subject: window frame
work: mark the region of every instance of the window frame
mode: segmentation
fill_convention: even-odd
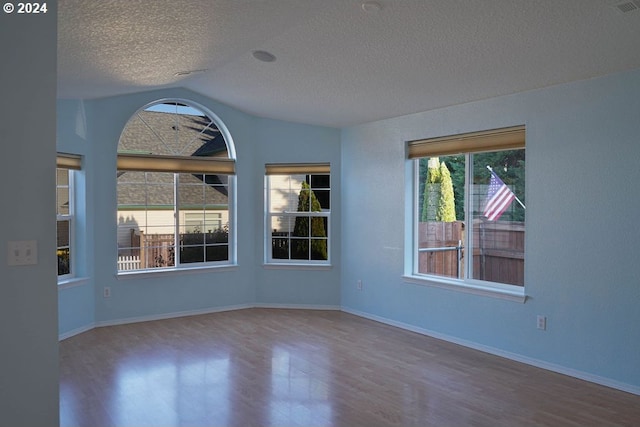
[[[221,134],[225,143],[228,157],[203,157],[144,154],[124,152],[118,152],[116,171],[121,172],[131,171],[144,172],[161,172],[173,174],[173,222],[171,226],[173,230],[174,240],[173,250],[176,255],[174,265],[166,267],[156,267],[121,270],[118,264],[118,255],[116,261],[116,276],[121,277],[143,274],[153,275],[174,272],[187,272],[191,270],[195,271],[214,268],[235,267],[237,263],[237,249],[236,238],[237,234],[236,205],[237,196],[236,191],[236,154],[233,139],[223,121],[208,108],[194,101],[178,98],[164,98],[148,103],[136,111],[129,120],[133,119],[141,112],[160,104],[175,104],[195,109],[206,116],[215,126]],[[227,203],[228,218],[227,225],[227,259],[219,261],[181,262],[179,253],[184,246],[180,238],[180,231],[186,224],[182,224],[181,217],[182,213],[185,209],[181,208],[179,196],[180,188],[180,174],[227,175],[227,190],[228,194]],[[120,206],[117,201],[116,209],[119,210]],[[148,213],[148,205],[143,209]],[[207,244],[202,244],[205,251]],[[126,125],[122,132],[126,131]]]
[[[76,224],[75,183],[75,170],[81,170],[81,156],[63,153],[58,153],[56,161],[56,175],[55,179],[56,185],[56,236],[58,235],[58,225],[60,221],[68,221],[68,246],[59,246],[56,238],[56,252],[62,248],[68,249],[69,255],[69,272],[65,274],[58,274],[57,279],[58,283],[64,283],[77,277],[76,232]],[[66,214],[59,213],[58,198],[58,191],[62,188],[66,188],[66,193],[69,205]],[[62,171],[66,171],[67,177],[67,185],[61,185],[58,180],[58,174]]]
[[[469,278],[473,268],[473,258],[467,248],[472,242],[473,227],[469,225],[473,222],[472,188],[473,186],[471,156],[476,154],[526,148],[525,143],[525,126],[515,126],[511,128],[498,129],[408,142],[406,175],[407,189],[407,224],[405,228],[405,271],[403,278],[405,282],[481,295],[524,303],[526,299],[525,286],[502,283]],[[464,278],[455,278],[419,272],[419,237],[418,228],[420,216],[419,196],[420,180],[420,169],[419,162],[421,158],[450,155],[465,155],[465,203],[464,236],[466,244],[464,249],[468,255],[464,257]],[[492,135],[498,135],[497,139],[490,140]]]
[[[332,188],[330,163],[289,163],[275,164],[265,164],[264,188],[265,214],[264,266],[269,267],[318,268],[331,267],[331,236],[332,228],[331,224]],[[295,219],[296,217],[321,218],[326,218],[326,240],[327,259],[310,259],[296,259],[291,257],[291,247],[289,243],[289,258],[273,258],[273,239],[272,218],[280,216]],[[329,179],[329,186],[320,188],[310,187],[310,191],[322,189],[329,192],[329,209],[324,209],[320,211],[271,211],[271,176],[290,177],[304,175],[311,181],[311,176],[327,175]],[[309,242],[313,241],[313,236],[308,236]],[[291,241],[291,235],[288,240]]]

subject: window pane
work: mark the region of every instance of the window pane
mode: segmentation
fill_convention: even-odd
[[[214,245],[206,247],[206,262],[224,261],[228,260],[228,245]]]
[[[117,177],[118,185],[125,183],[140,183],[145,184],[146,180],[145,172],[129,171],[123,172],[125,171],[117,171]]]
[[[290,243],[291,245],[291,259],[304,260],[310,260],[309,247],[309,239],[302,239],[292,238]]]
[[[131,118],[121,136],[117,152],[122,153],[155,154],[165,155],[220,157],[229,158],[225,140],[215,124],[206,114],[197,108],[179,103],[170,102],[151,105]]]
[[[57,249],[58,271],[58,275],[66,275],[71,273],[70,246],[70,234],[71,220],[57,220]]]
[[[68,215],[70,211],[69,210],[70,207],[69,202],[69,187],[58,187],[56,191],[57,201],[57,214],[62,215]]]
[[[210,175],[206,175],[202,178],[204,183],[210,188],[216,191],[210,191],[206,193],[207,195],[206,199],[208,203],[228,204],[229,176],[225,175]]]
[[[516,197],[524,204],[525,188],[524,174],[525,170],[525,150],[509,150],[497,152],[473,154],[473,174],[474,180],[472,188],[473,206],[472,252],[473,260],[471,277],[475,279],[524,286],[524,260],[525,210]]]
[[[204,262],[204,245],[198,246],[182,246],[180,253],[180,263],[191,263]]]
[[[118,270],[133,270],[138,269],[171,267],[175,266],[175,230],[174,207],[174,174],[170,173],[132,172],[118,173]]]
[[[199,175],[199,179],[197,175],[187,174],[179,174],[178,195],[178,205],[181,210],[187,210],[191,209],[202,210],[205,203],[205,190],[206,186],[203,182],[204,175]]]
[[[309,217],[305,216],[296,216],[294,226],[293,232],[293,236],[300,237],[306,237],[310,235],[310,224]]]
[[[146,201],[147,209],[164,210],[173,212],[174,206],[174,188],[173,184],[164,183],[162,182],[155,181],[153,182],[149,182],[146,187],[146,195],[147,199]]]
[[[71,271],[70,266],[70,252],[69,247],[65,249],[57,249],[58,271],[58,276],[63,275],[70,274]]]
[[[312,195],[312,211],[319,211],[323,210],[325,211],[330,210],[330,190],[313,190]],[[318,204],[313,201],[313,199],[317,200]]]
[[[57,185],[60,186],[68,186],[69,184],[69,170],[67,169],[60,169],[59,167],[56,171],[57,175]]]
[[[174,236],[165,234],[152,234],[148,235],[143,235],[143,245],[141,246],[140,253],[142,268],[152,268],[171,267],[175,266],[175,259]]]
[[[423,158],[418,160],[419,180],[419,185],[417,189],[418,205],[419,209],[417,229],[418,237],[418,273],[455,278],[463,278],[464,228],[465,156],[442,156],[441,157]]]
[[[204,245],[205,239],[205,233],[198,227],[194,229],[185,229],[181,228],[180,236],[181,246]]]
[[[328,260],[328,243],[327,239],[311,239],[311,260]]]
[[[271,218],[271,228],[273,236],[287,236],[292,231],[294,222],[290,216],[284,215],[273,215]]]
[[[311,217],[311,237],[327,237],[328,233],[328,217]]]
[[[295,210],[298,212],[307,212],[311,211],[310,197],[311,191],[307,188],[303,187],[298,194],[297,201],[297,205]]]
[[[147,196],[146,185],[143,183],[134,183],[122,182],[118,181],[118,207],[144,207],[147,203]]]
[[[289,238],[272,238],[272,259],[289,259]]]
[[[209,244],[218,243],[228,243],[228,231],[224,228],[219,227],[205,233],[205,243]]]
[[[64,247],[68,247],[70,242],[70,220],[57,220],[57,248]]]
[[[311,188],[315,190],[315,189],[319,189],[323,188],[327,189],[330,188],[330,175],[328,174],[323,174],[317,175],[313,174],[315,175],[311,175],[310,180]]]
[[[287,211],[290,212],[297,211],[298,201],[298,192],[289,189],[285,190],[281,189],[276,189],[270,191],[270,212],[283,212]]]
[[[228,230],[229,210],[205,210],[204,223],[203,230],[210,233],[218,231],[223,231],[228,234]]]

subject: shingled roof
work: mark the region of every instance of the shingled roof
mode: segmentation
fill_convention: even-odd
[[[169,113],[143,110],[136,114],[127,124],[120,138],[118,149],[119,153],[153,154],[158,155],[209,157],[228,157],[228,150],[223,136],[214,123],[205,116]],[[144,174],[143,172],[118,172],[118,207],[148,206],[173,207],[173,174],[156,172]],[[178,206],[226,205],[228,201],[228,177],[224,175],[185,174],[180,174],[180,182]],[[203,186],[203,179],[207,185]],[[148,183],[155,184],[148,187]]]

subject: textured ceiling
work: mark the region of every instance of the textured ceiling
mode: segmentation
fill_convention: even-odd
[[[640,68],[640,2],[609,0],[377,0],[381,10],[365,13],[361,1],[349,0],[58,0],[58,89],[60,98],[95,98],[167,87],[185,87],[246,112],[268,118],[339,127],[381,119],[633,69]],[[251,56],[254,50],[264,50],[276,55],[276,62],[263,63]],[[624,14],[618,7],[622,2],[639,8]],[[176,76],[180,71],[207,70],[185,76]]]

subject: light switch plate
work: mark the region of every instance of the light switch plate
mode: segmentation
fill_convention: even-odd
[[[26,240],[22,241],[9,241],[7,251],[7,264],[10,266],[29,265],[33,265],[37,264],[37,241],[33,240]]]

